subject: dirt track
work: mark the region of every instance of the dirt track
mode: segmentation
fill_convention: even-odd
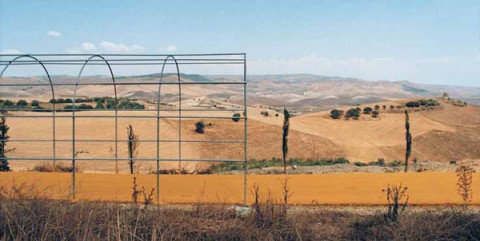
[[[401,183],[408,186],[411,204],[428,205],[460,204],[461,200],[456,191],[456,178],[455,173],[438,173],[394,173],[390,174],[380,173],[336,174],[310,175],[248,175],[248,203],[254,200],[251,191],[254,184],[258,184],[264,199],[269,193],[275,198],[280,198],[283,183],[286,176],[291,195],[290,203],[306,205],[317,204],[344,205],[377,205],[386,204],[382,190],[389,184],[397,184]],[[203,202],[214,203],[241,203],[243,199],[243,175],[162,175],[160,179],[161,203],[168,203],[173,204]],[[85,174],[79,173],[77,177],[77,198],[91,200],[131,201],[133,176],[125,174]],[[10,187],[14,181],[16,186],[24,185],[29,186],[34,185],[40,193],[51,198],[67,199],[70,192],[71,174],[61,174],[22,172],[0,173],[0,187]],[[148,191],[155,186],[156,181],[155,175],[137,175],[139,187],[145,186]],[[480,205],[480,189],[477,184],[480,180],[480,173],[476,173],[473,182],[473,204]]]

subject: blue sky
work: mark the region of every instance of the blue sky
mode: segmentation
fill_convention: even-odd
[[[248,69],[250,74],[269,74],[306,73],[354,77],[372,80],[409,80],[421,83],[480,86],[480,1],[469,0],[443,1],[251,1],[110,1],[67,1],[63,0],[33,1],[24,0],[18,1],[0,0],[0,53],[196,53],[219,52],[246,52],[248,56]]]

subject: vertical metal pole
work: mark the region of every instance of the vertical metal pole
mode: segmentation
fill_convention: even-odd
[[[75,162],[76,156],[75,151],[76,153],[75,129],[76,124],[75,117],[75,99],[74,97],[72,108],[72,188],[71,193],[73,201],[75,198],[75,171],[76,173],[75,166]]]
[[[179,144],[178,148],[179,166],[179,173],[183,172],[182,171],[181,158],[182,160],[182,117],[181,119],[182,113],[182,99],[181,95],[182,95],[181,89],[181,85],[180,80],[181,82],[180,74],[178,66],[178,64],[175,59],[177,68],[177,72],[179,89],[179,109],[178,111],[179,115],[178,119],[179,123],[178,132]]]
[[[247,157],[248,159],[247,152],[247,142],[248,138],[247,129],[247,86],[246,82],[247,80],[247,69],[246,52],[244,55],[244,84],[244,191],[243,195],[244,197],[244,206],[246,206],[247,202],[247,171],[248,173],[247,166]]]
[[[119,172],[118,167],[118,101],[116,97],[115,100],[115,135],[115,156],[116,174],[120,173]]]

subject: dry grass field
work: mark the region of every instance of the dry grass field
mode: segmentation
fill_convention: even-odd
[[[345,157],[351,162],[371,162],[383,157],[386,161],[402,160],[404,153],[404,115],[400,113],[391,113],[382,111],[379,118],[362,117],[358,120],[333,120],[328,116],[328,112],[321,112],[294,117],[291,122],[289,157],[309,160]],[[411,112],[411,124],[414,145],[412,158],[441,162],[476,160],[480,155],[480,107],[462,107],[445,106],[438,110]],[[265,109],[251,107],[249,111],[248,136],[248,159],[261,159],[281,158],[281,134],[282,114],[268,109],[271,114],[268,118],[259,113]],[[52,120],[47,118],[10,118],[7,123],[11,128],[10,133],[11,141],[8,146],[15,149],[9,157],[39,157],[48,158],[52,156],[52,144],[48,142],[15,142],[14,139],[50,139],[52,135]],[[220,120],[204,119],[183,119],[182,124],[182,140],[243,140],[243,121],[235,122],[229,119]],[[243,159],[243,143],[182,143],[182,158]],[[126,125],[131,124],[141,140],[156,140],[156,118],[119,118],[118,125],[119,142],[118,147],[119,158],[127,158],[126,137]],[[77,139],[114,140],[114,120],[110,118],[77,118]],[[88,143],[80,141],[76,144],[79,158],[114,158],[114,142],[102,142]],[[85,161],[78,164],[83,172],[113,172],[115,165],[113,161]],[[161,119],[160,126],[161,139],[178,140],[178,119]],[[72,118],[58,118],[56,123],[58,140],[71,140]],[[160,143],[161,158],[178,158],[178,143]],[[156,143],[141,143],[137,158],[156,158]],[[56,157],[71,158],[71,142],[59,141],[57,145]],[[25,162],[18,161],[10,163],[14,170],[29,170],[39,163],[34,161]],[[140,173],[148,173],[155,169],[154,163],[137,161],[136,166]],[[182,115],[218,116],[231,117],[231,112],[189,112]],[[201,169],[209,164],[192,162],[184,162],[183,167],[189,170]],[[132,116],[144,115],[155,116],[155,111],[143,112],[125,111],[119,115]],[[205,134],[194,133],[195,123],[200,120],[206,124]],[[105,111],[85,112],[76,113],[80,116],[91,115],[112,115],[112,112]],[[177,162],[162,162],[161,169],[177,168]],[[118,161],[121,173],[127,172],[128,167],[126,161]],[[32,115],[27,112],[15,112],[15,115]],[[176,111],[161,113],[165,115],[177,115]],[[33,113],[37,115],[51,115],[47,113]],[[72,115],[69,113],[57,113],[57,115]]]
[[[283,183],[287,180],[291,195],[289,202],[293,204],[304,205],[383,205],[387,203],[382,191],[387,185],[400,184],[407,186],[410,197],[409,203],[417,205],[434,205],[461,204],[462,200],[457,193],[455,173],[437,173],[375,173],[337,174],[309,175],[248,175],[248,203],[253,203],[253,185],[259,185],[261,196],[265,198],[269,196],[273,199],[280,199]],[[160,175],[160,182],[161,203],[175,204],[190,203],[226,203],[231,204],[242,203],[243,197],[243,176],[239,175]],[[81,200],[94,200],[131,201],[133,175],[121,174],[93,174],[79,173],[77,177],[77,198]],[[0,174],[0,182],[5,188],[13,185],[29,187],[33,185],[37,191],[55,199],[67,199],[70,191],[71,175],[64,173],[38,173],[13,172]],[[155,187],[156,179],[155,175],[136,175],[139,188],[143,186],[148,191]],[[480,180],[480,173],[475,173],[473,181],[473,197],[472,204],[480,205],[480,189],[477,184]]]

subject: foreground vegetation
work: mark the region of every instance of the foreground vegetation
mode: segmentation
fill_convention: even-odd
[[[230,206],[197,205],[189,207],[163,207],[159,209],[155,206],[111,203],[52,201],[37,198],[29,199],[18,197],[14,199],[0,198],[0,240],[475,240],[480,238],[480,214],[473,212],[467,212],[463,209],[410,210],[401,214],[395,223],[387,218],[386,208],[362,213],[361,208],[355,212],[329,208],[291,210],[283,203],[265,201],[253,206],[250,212],[243,212]]]

